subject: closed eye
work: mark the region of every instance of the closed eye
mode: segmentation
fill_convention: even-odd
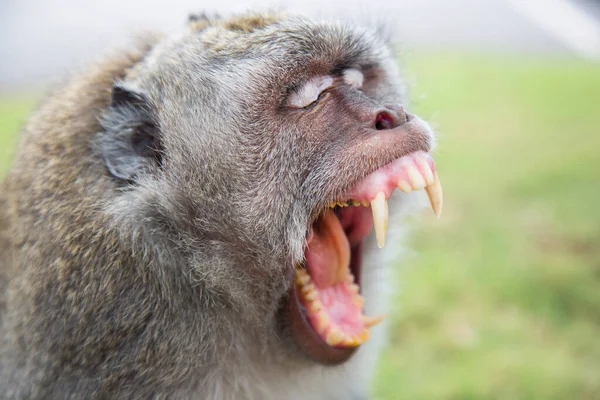
[[[334,81],[332,77],[328,75],[311,78],[297,90],[292,93],[288,99],[289,106],[293,108],[304,108],[316,102],[321,94],[332,86]]]
[[[364,81],[364,74],[360,70],[353,68],[349,68],[343,71],[343,76],[344,82],[349,85],[357,89],[362,89]]]

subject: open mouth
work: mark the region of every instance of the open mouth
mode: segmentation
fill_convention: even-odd
[[[366,316],[363,311],[364,302],[360,287],[361,260],[363,243],[373,228],[379,248],[384,246],[388,221],[387,200],[396,187],[406,193],[422,189],[426,190],[434,213],[439,217],[442,210],[443,199],[441,186],[434,162],[428,153],[420,151],[401,157],[368,175],[355,185],[346,198],[329,202],[308,231],[304,262],[296,267],[295,280],[290,297],[290,309],[292,332],[298,344],[309,357],[324,364],[336,364],[347,360],[357,347],[368,339],[370,328],[384,319],[384,315]]]

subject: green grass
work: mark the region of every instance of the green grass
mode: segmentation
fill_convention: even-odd
[[[439,133],[439,145],[436,159],[445,191],[445,211],[440,222],[428,217],[412,243],[418,254],[398,278],[404,289],[396,302],[402,305],[393,317],[390,347],[383,358],[373,390],[379,399],[600,399],[600,214],[597,209],[600,197],[600,66],[576,60],[548,59],[539,60],[495,56],[439,54],[409,55],[407,63],[416,112],[433,122]]]
[[[19,130],[24,124],[28,114],[34,106],[38,96],[22,93],[9,95],[0,93],[0,178],[3,176],[5,171],[9,166],[12,154],[17,141],[17,134]]]
[[[600,214],[597,210],[600,196],[600,66],[581,61],[566,59],[534,59],[521,57],[440,53],[409,55],[406,61],[414,108],[419,115],[433,122],[440,139],[436,158],[445,191],[445,211],[440,222],[425,214],[424,224],[412,241],[417,253],[409,268],[401,265],[398,279],[403,289],[397,298],[398,310],[391,318],[390,345],[382,359],[373,388],[376,399],[600,399]],[[8,150],[14,145],[14,135],[32,105],[31,97],[0,97],[0,142],[3,153],[0,162],[0,175],[7,164]]]

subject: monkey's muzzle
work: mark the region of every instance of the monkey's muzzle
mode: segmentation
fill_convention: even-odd
[[[440,216],[443,200],[441,185],[433,160],[426,152],[416,152],[402,157],[375,171],[363,179],[350,191],[349,200],[332,201],[329,206],[313,224],[308,236],[304,263],[296,268],[294,289],[296,301],[292,300],[292,312],[297,318],[293,319],[292,327],[298,342],[311,357],[321,362],[334,364],[344,361],[351,355],[354,349],[368,339],[370,328],[384,319],[385,315],[365,316],[363,312],[364,300],[360,293],[360,276],[363,242],[370,233],[373,225],[378,246],[384,247],[388,220],[387,199],[396,187],[406,193],[422,189],[426,190],[436,216]]]

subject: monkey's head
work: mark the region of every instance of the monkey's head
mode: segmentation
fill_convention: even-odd
[[[441,192],[433,161],[428,154],[434,138],[428,124],[404,109],[403,85],[394,59],[385,44],[369,31],[332,23],[318,23],[297,17],[268,17],[246,16],[225,20],[195,19],[184,34],[162,40],[113,87],[112,104],[102,120],[105,131],[100,136],[104,161],[120,190],[109,206],[113,215],[138,227],[149,245],[175,249],[179,257],[171,267],[192,285],[201,285],[206,301],[218,302],[257,336],[279,342],[293,354],[305,354],[320,363],[341,363],[364,341],[377,318],[364,317],[360,283],[364,244],[374,236],[383,247],[387,225],[387,199],[396,187],[406,193],[426,188],[436,213],[440,213]]]

